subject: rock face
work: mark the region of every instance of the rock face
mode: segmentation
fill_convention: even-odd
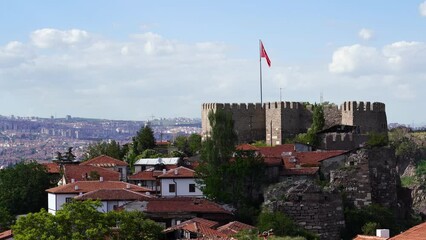
[[[343,205],[340,195],[337,190],[329,189],[324,189],[311,180],[300,180],[298,181],[284,181],[270,186],[265,193],[265,197],[264,208],[271,212],[279,211],[290,217],[294,222],[308,230],[319,235],[321,239],[334,240],[340,239],[340,232],[344,225]]]

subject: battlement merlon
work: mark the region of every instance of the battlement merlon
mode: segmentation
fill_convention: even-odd
[[[361,112],[369,112],[367,111],[374,112],[385,112],[385,104],[380,102],[376,102],[370,103],[372,102],[367,102],[359,101],[361,102],[353,101],[346,101],[342,104],[341,104],[340,108],[342,111]]]
[[[218,109],[229,110],[248,110],[263,109],[262,105],[259,103],[213,103],[203,103],[202,105],[202,109],[205,110],[214,110]]]
[[[291,102],[285,101],[287,102],[282,101],[280,102],[270,102],[264,103],[264,108],[267,109],[299,109],[303,108],[303,103],[299,102]]]

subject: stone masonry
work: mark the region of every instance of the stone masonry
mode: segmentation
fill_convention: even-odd
[[[284,181],[270,186],[265,193],[265,201],[263,206],[267,211],[272,212],[279,211],[290,217],[295,223],[309,231],[318,234],[322,240],[339,240],[341,231],[345,225],[344,221],[343,206],[340,194],[337,190],[328,189],[324,189],[313,182],[309,180],[301,180],[299,181]]]
[[[204,103],[202,106],[202,132],[203,138],[207,137],[211,128],[208,118],[209,112],[221,109],[231,112],[234,120],[234,126],[238,136],[239,143],[248,143],[261,140],[268,144],[275,145],[283,144],[286,139],[291,138],[300,133],[306,132],[312,122],[312,106],[299,102],[269,102],[271,103],[258,104],[236,104]],[[372,103],[368,102],[364,102],[346,101],[339,108],[335,105],[327,105],[324,107],[325,123],[325,127],[329,127],[333,125],[339,124],[359,126],[361,134],[372,132],[382,133],[387,131],[387,121],[385,109],[385,104],[377,102]]]

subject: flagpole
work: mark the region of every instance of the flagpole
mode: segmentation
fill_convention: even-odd
[[[261,50],[262,52],[261,45],[261,41],[259,38],[259,58],[260,74],[260,101],[262,107],[263,103],[262,105],[263,102],[262,97],[262,71],[261,56]]]

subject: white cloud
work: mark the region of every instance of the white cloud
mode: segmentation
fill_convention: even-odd
[[[419,5],[419,11],[422,16],[426,16],[426,1],[422,3]]]
[[[359,33],[358,34],[361,39],[366,40],[370,40],[373,36],[373,31],[369,29],[363,28],[359,31]]]
[[[31,34],[31,39],[33,43],[36,47],[43,48],[51,48],[69,46],[74,46],[81,43],[88,41],[90,37],[88,32],[81,30],[77,29],[73,29],[65,31],[58,30],[49,28],[40,29],[35,31]]]
[[[424,66],[426,63],[426,43],[420,42],[413,42],[402,41],[383,46],[380,50],[379,48],[363,46],[358,44],[354,45],[341,47],[334,52],[332,57],[332,61],[329,65],[329,71],[333,73],[338,73],[358,75],[383,74],[387,74],[404,73],[424,71]]]

